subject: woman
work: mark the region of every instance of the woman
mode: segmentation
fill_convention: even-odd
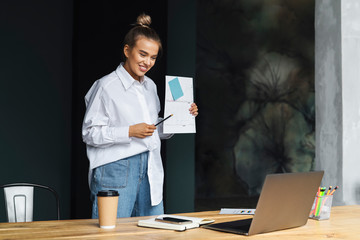
[[[160,103],[158,97],[155,83],[145,75],[154,65],[158,56],[162,49],[161,41],[157,33],[150,27],[151,21],[150,16],[142,14],[137,19],[137,23],[125,36],[123,50],[125,61],[113,72],[96,81],[86,95],[85,100],[87,108],[83,123],[82,135],[84,141],[87,145],[87,153],[90,163],[89,180],[92,204],[92,218],[98,218],[96,193],[100,190],[107,190],[112,189],[119,191],[118,217],[158,215],[164,213],[162,200],[163,180],[164,176],[160,151],[160,137],[164,139],[172,136],[162,134],[162,124],[155,126],[159,119]],[[194,102],[189,110],[192,115],[197,116],[199,112]]]

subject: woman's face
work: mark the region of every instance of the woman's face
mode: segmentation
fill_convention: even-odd
[[[124,53],[127,58],[125,62],[124,67],[127,71],[134,79],[139,81],[141,76],[142,78],[155,64],[159,49],[159,44],[155,41],[144,37],[140,37],[136,42],[133,48],[127,45],[124,46]]]

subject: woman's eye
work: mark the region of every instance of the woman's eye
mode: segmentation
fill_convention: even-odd
[[[140,56],[145,57],[145,54],[140,53]]]

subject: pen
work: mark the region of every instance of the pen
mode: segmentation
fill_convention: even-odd
[[[338,188],[338,186],[336,186],[330,193],[329,195],[333,195],[333,194]]]
[[[330,191],[332,187],[333,186],[330,186],[325,198],[324,199],[320,209],[320,213],[323,206],[324,206],[326,201],[327,201],[328,197],[330,197],[332,194],[333,196],[333,194],[338,188],[338,186],[336,186],[330,193]]]
[[[329,194],[332,188],[332,186],[329,186],[329,188],[326,194],[326,195],[330,195]]]
[[[157,126],[158,125],[172,116],[174,115],[172,114],[169,115],[169,116],[163,119],[154,125]]]

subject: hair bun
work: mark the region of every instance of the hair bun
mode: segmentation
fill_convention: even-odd
[[[151,22],[151,18],[150,16],[143,13],[144,14],[140,14],[137,18],[137,20],[136,24],[141,26],[144,27],[150,27]]]

